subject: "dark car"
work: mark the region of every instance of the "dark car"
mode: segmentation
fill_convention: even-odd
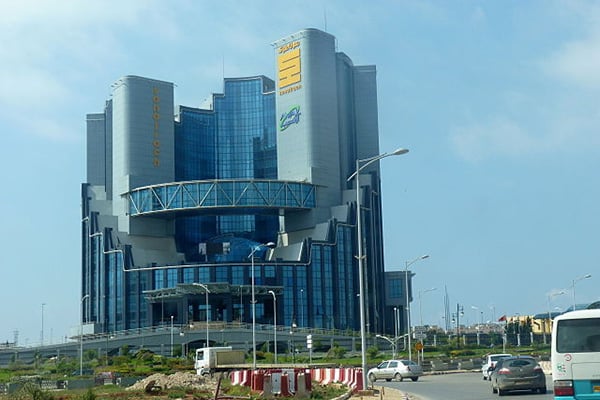
[[[490,375],[492,393],[497,393],[501,396],[505,394],[509,391],[524,390],[529,390],[543,394],[547,392],[545,374],[536,359],[530,356],[514,356],[498,360]]]

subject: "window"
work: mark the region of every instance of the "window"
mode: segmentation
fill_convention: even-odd
[[[557,341],[556,345],[558,353],[568,353],[600,351],[600,343],[594,343],[596,340],[600,342],[600,336],[598,333],[600,330],[600,318],[589,318],[587,319],[576,319],[559,321],[557,329]]]
[[[388,282],[388,289],[389,297],[391,298],[398,299],[403,297],[403,286],[404,282],[403,279],[390,279]]]

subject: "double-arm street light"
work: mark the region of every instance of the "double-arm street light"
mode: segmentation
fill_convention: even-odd
[[[360,322],[362,371],[363,377],[363,387],[365,390],[367,386],[366,367],[366,344],[365,321],[365,306],[363,266],[362,241],[361,211],[360,190],[360,181],[359,176],[360,172],[369,165],[377,161],[390,156],[400,155],[408,153],[408,149],[400,148],[390,153],[385,153],[364,159],[356,159],[356,168],[354,173],[347,178],[348,183],[354,178],[356,182],[356,205],[357,249],[358,253],[356,257],[358,261],[359,283],[359,306]]]
[[[575,292],[575,283],[581,280],[591,278],[591,274],[587,274],[585,275],[575,279],[573,279],[572,284],[572,295],[573,307],[573,311],[577,310],[576,309]]]
[[[409,279],[408,270],[409,266],[416,262],[424,259],[429,258],[429,255],[423,255],[413,260],[405,262],[405,281],[406,303],[407,324],[408,344],[408,350],[409,360],[412,360],[411,337],[411,329],[410,310],[409,301],[410,303],[409,294],[409,285],[408,283]]]
[[[251,259],[251,291],[252,313],[252,339],[253,349],[252,347],[253,355],[253,372],[256,368],[256,316],[255,283],[255,268],[254,255],[256,251],[263,247],[274,248],[275,244],[272,242],[256,245],[252,250],[248,257]]]
[[[397,348],[397,341],[403,336],[398,337],[394,337],[393,339],[383,335],[378,334],[377,333],[376,338],[380,338],[385,340],[388,342],[389,342],[392,347],[392,359],[394,359],[396,358]]]
[[[277,316],[276,297],[275,292],[272,290],[267,291],[272,295],[273,299],[273,303],[274,323],[274,362],[276,365],[278,361],[277,358]]]

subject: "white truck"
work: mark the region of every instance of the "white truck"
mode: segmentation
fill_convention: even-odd
[[[197,349],[196,352],[194,367],[196,370],[197,375],[205,375],[217,371],[247,366],[245,363],[245,352],[242,350],[233,350],[231,346],[227,347],[210,347]]]

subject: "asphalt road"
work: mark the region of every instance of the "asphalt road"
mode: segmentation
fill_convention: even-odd
[[[489,380],[484,381],[480,372],[470,372],[466,373],[456,373],[437,375],[430,375],[422,376],[416,383],[409,380],[401,382],[393,382],[377,381],[376,386],[390,387],[410,394],[421,400],[485,400],[498,398],[498,394],[492,394]],[[547,400],[553,399],[551,375],[546,375],[548,392],[544,395],[534,394],[530,392],[512,392],[503,397],[510,400],[516,399],[535,400]]]

